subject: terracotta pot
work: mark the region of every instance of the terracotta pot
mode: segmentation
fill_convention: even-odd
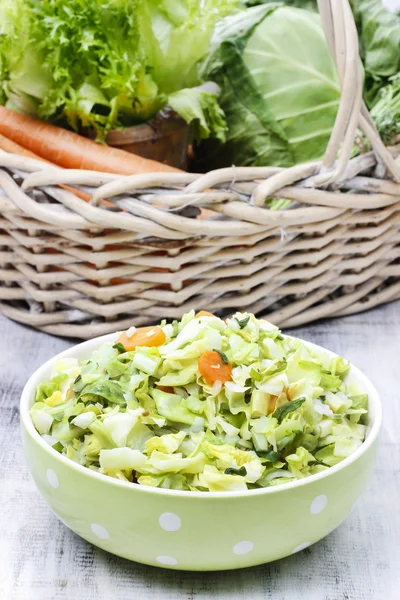
[[[106,143],[111,146],[114,147],[185,170],[187,166],[187,156],[189,141],[189,127],[183,119],[170,109],[166,108],[159,113],[156,117],[147,123],[129,127],[123,130],[111,130],[106,137]]]

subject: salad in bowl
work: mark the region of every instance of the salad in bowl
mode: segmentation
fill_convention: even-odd
[[[345,381],[350,365],[345,360],[295,338],[283,336],[278,327],[249,313],[237,313],[225,321],[205,311],[190,311],[181,320],[138,329],[133,327],[104,342],[84,360],[69,356],[54,361],[49,379],[38,384],[30,415],[34,426],[44,441],[60,454],[79,465],[121,481],[149,487],[192,492],[237,492],[278,486],[322,473],[354,453],[364,441],[367,428],[368,396],[355,381]]]

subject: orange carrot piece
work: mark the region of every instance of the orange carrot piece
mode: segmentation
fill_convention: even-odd
[[[128,175],[140,173],[165,172],[179,172],[180,170],[161,163],[138,156],[116,148],[107,147],[65,129],[29,117],[0,106],[0,133],[34,153],[65,168],[86,169]]]
[[[40,160],[43,162],[50,162],[45,160],[37,155],[11,140],[3,135],[0,134],[0,149],[10,153],[16,154],[27,157],[37,159],[35,160]]]
[[[166,340],[166,336],[163,330],[158,326],[154,326],[152,327],[145,327],[137,329],[132,336],[128,337],[126,332],[124,332],[118,337],[117,343],[121,343],[127,351],[131,351],[140,346],[152,347],[164,344]]]
[[[6,137],[0,134],[0,149],[5,151],[11,153],[42,161],[43,162],[55,166],[54,164],[47,160],[35,154],[29,150],[18,144]],[[60,184],[60,187],[64,189],[73,193],[85,201],[89,201],[91,197],[90,194],[69,186],[68,185]]]
[[[202,310],[195,314],[195,318],[206,317],[211,317],[215,316],[210,312],[203,310]]]
[[[219,353],[215,351],[205,351],[200,357],[198,363],[198,367],[201,374],[209,385],[213,385],[216,381],[220,381],[223,383],[232,379],[232,368],[230,364],[225,364]]]
[[[40,121],[22,115],[0,106],[0,133],[0,148],[11,153],[19,154],[67,168],[78,168],[127,175],[139,173],[163,171],[180,172],[179,169],[117,149],[98,144],[74,133]],[[71,192],[88,202],[91,195],[66,185],[59,186]],[[199,221],[215,216],[215,212],[208,209],[200,208]],[[25,123],[29,128],[24,132]],[[112,205],[106,201],[105,204]]]
[[[173,394],[174,392],[174,388],[170,386],[158,386],[157,384],[156,388],[166,393]]]

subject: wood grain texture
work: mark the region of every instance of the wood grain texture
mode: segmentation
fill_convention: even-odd
[[[324,540],[296,555],[271,564],[235,572],[195,573],[174,572],[140,565],[113,556],[90,545],[68,530],[49,510],[37,492],[27,470],[22,453],[19,434],[18,401],[24,382],[36,367],[56,353],[68,347],[70,342],[33,331],[0,316],[0,600],[193,600],[204,598],[240,600],[258,599],[289,600],[398,600],[400,587],[400,438],[398,434],[400,421],[399,351],[400,339],[400,303],[394,303],[366,313],[296,329],[292,333],[344,355],[367,373],[380,391],[384,406],[384,425],[376,471],[369,489],[345,523]]]

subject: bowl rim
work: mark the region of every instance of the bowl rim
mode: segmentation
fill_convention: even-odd
[[[355,452],[330,468],[317,474],[280,485],[257,489],[243,491],[207,492],[167,489],[142,485],[119,480],[89,469],[60,454],[44,441],[33,425],[29,412],[32,398],[37,385],[45,380],[44,373],[49,370],[53,363],[57,360],[68,357],[72,358],[77,348],[79,354],[86,351],[92,352],[105,342],[115,341],[116,332],[88,340],[72,346],[54,356],[41,365],[28,379],[22,391],[20,403],[20,420],[27,434],[46,452],[55,459],[70,468],[106,484],[124,488],[143,493],[190,498],[219,499],[249,497],[279,493],[292,490],[324,479],[348,467],[366,453],[378,437],[382,421],[382,407],[378,392],[373,384],[361,370],[350,362],[350,372],[354,379],[361,384],[369,398],[369,404],[373,406],[373,419],[369,427],[367,437]],[[299,339],[309,347],[314,348],[327,353],[334,357],[340,356],[324,347],[294,336],[284,335],[285,337]]]

